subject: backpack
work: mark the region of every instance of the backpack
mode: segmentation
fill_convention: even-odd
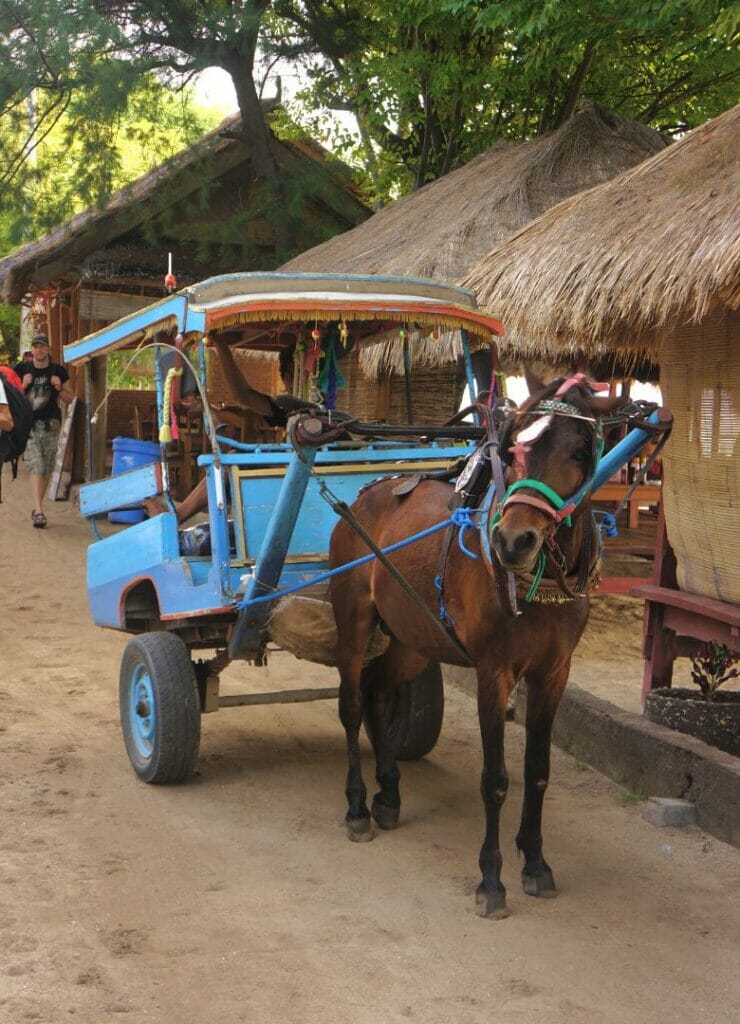
[[[8,405],[14,422],[14,427],[10,431],[0,430],[0,475],[4,462],[10,462],[12,466],[12,479],[17,478],[17,466],[18,460],[25,450],[33,421],[33,414],[31,406],[23,391],[19,389],[13,381],[15,375],[4,367],[0,367]],[[1,493],[1,475],[0,478],[0,501],[2,500]]]

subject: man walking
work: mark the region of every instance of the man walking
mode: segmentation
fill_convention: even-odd
[[[31,480],[35,503],[31,516],[34,528],[43,528],[48,524],[42,508],[49,478],[54,466],[61,421],[60,401],[66,403],[74,397],[66,368],[50,360],[49,342],[45,335],[40,334],[33,337],[31,345],[32,358],[18,363],[13,369],[21,379],[23,388],[33,408],[33,422],[25,453],[26,464]]]

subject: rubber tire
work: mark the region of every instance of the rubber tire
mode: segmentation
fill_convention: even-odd
[[[402,684],[396,691],[389,728],[389,732],[396,758],[402,761],[419,760],[431,752],[438,740],[442,726],[444,711],[444,693],[442,672],[439,664],[433,662],[410,682]],[[367,710],[363,719],[367,734],[372,743],[372,731]]]
[[[182,782],[192,774],[198,758],[200,738],[200,703],[195,672],[187,647],[177,635],[154,631],[134,637],[125,648],[120,672],[119,699],[121,726],[128,756],[135,773],[146,783],[167,784]],[[145,735],[148,718],[134,719],[132,685],[145,689],[154,708],[151,735]]]

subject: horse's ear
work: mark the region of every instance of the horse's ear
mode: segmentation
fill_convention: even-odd
[[[591,411],[599,415],[605,415],[625,405],[627,400],[624,396],[614,396],[610,397],[602,396],[591,396],[588,400],[588,404]]]
[[[528,387],[529,395],[531,396],[544,390],[546,386],[545,382],[538,377],[530,368],[526,363],[523,367],[526,382]]]

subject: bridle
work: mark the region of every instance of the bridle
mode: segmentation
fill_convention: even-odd
[[[536,508],[551,520],[550,535],[563,523],[572,527],[572,516],[591,489],[604,446],[603,433],[599,417],[585,415],[576,405],[562,400],[562,396],[577,385],[592,392],[607,387],[593,382],[580,373],[560,383],[553,398],[542,398],[535,401],[525,412],[530,419],[528,424],[519,427],[515,441],[507,450],[512,456],[510,467],[515,479],[507,488],[497,505],[492,505],[488,523],[489,533],[500,520],[507,508],[518,503]],[[534,446],[551,427],[556,416],[584,421],[592,427],[592,448],[589,471],[586,478],[575,493],[568,498],[562,498],[547,484],[526,475],[528,458]],[[498,454],[501,459],[501,449],[513,432],[516,416],[522,416],[521,411],[509,415],[503,431]],[[537,494],[524,493],[525,489]]]
[[[481,536],[484,562],[506,596],[512,612],[517,613],[517,581],[525,601],[544,600],[544,595],[537,596],[541,586],[546,586],[550,593],[549,601],[573,600],[583,596],[588,583],[595,579],[598,565],[598,544],[594,525],[585,529],[577,577],[572,579],[567,576],[566,560],[555,539],[556,530],[562,525],[572,527],[574,514],[590,492],[604,445],[600,418],[588,415],[575,405],[562,399],[576,385],[592,393],[602,388],[581,374],[577,374],[559,384],[554,392],[549,388],[526,409],[510,411],[504,422],[499,440],[494,415],[487,416],[488,440],[486,447],[490,459],[493,484],[482,509]],[[552,426],[558,415],[587,422],[592,428],[592,453],[586,477],[575,493],[564,500],[548,485],[527,475],[528,456],[534,446]],[[549,527],[538,557],[536,571],[533,575],[514,574],[503,567],[491,542],[491,533],[507,509],[516,504],[525,504],[549,517]],[[517,420],[524,413],[528,419],[517,428],[516,440],[509,445]],[[553,580],[543,581],[545,567],[548,562]],[[506,487],[504,469],[516,479]]]

